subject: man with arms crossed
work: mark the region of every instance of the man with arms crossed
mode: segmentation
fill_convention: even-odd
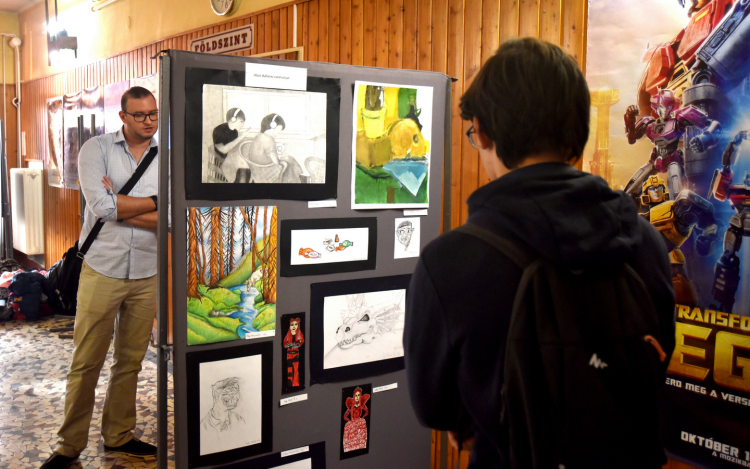
[[[92,138],[84,144],[79,153],[79,170],[80,186],[87,203],[83,225],[79,240],[80,247],[98,219],[105,221],[104,226],[86,254],[80,278],[74,336],[75,351],[67,378],[64,420],[58,433],[59,439],[54,453],[41,467],[45,469],[65,468],[70,466],[87,445],[97,383],[114,331],[114,353],[101,424],[105,450],[140,457],[156,455],[156,447],[135,438],[132,432],[136,422],[135,400],[138,374],[146,352],[156,310],[156,245],[158,173],[158,157],[154,160],[128,195],[117,195],[150,150],[158,145],[153,137],[158,127],[158,110],[154,96],[146,88],[134,87],[122,94],[120,117],[124,126],[116,132]]]
[[[482,68],[461,100],[461,117],[473,124],[467,134],[491,180],[468,198],[469,221],[519,245],[554,264],[574,268],[607,269],[626,261],[642,278],[658,312],[662,349],[669,355],[674,347],[674,300],[667,252],[658,232],[636,212],[636,206],[625,193],[612,191],[604,180],[570,166],[581,158],[589,133],[590,99],[586,82],[575,61],[557,46],[530,37],[505,42]],[[413,274],[405,321],[404,342],[406,368],[412,404],[419,420],[427,426],[448,432],[454,442],[466,449],[474,442],[469,468],[501,468],[510,467],[508,431],[501,423],[504,354],[512,309],[522,272],[516,264],[493,247],[476,237],[455,231],[444,234],[425,247]],[[649,461],[638,467],[660,467],[659,462]]]

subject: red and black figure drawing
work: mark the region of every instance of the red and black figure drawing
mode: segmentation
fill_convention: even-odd
[[[282,343],[282,393],[288,393],[299,391],[305,389],[305,340],[303,331],[304,329],[304,313],[282,315],[281,327],[285,334]]]
[[[370,384],[346,388],[342,389],[342,408],[343,412],[342,431],[342,442],[340,455],[340,459],[345,459],[369,453],[369,448],[370,409],[367,404],[371,405],[370,399],[372,391],[372,385]]]

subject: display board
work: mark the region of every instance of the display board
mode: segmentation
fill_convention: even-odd
[[[450,78],[438,73],[210,55],[170,50],[162,60],[161,105],[169,108],[169,133],[161,134],[162,155],[170,154],[168,167],[162,162],[162,174],[170,173],[175,445],[176,467],[237,467],[243,461],[274,460],[268,467],[428,467],[430,459],[430,430],[419,425],[409,403],[401,342],[409,275],[416,265],[419,249],[440,234],[445,163],[449,160]],[[246,87],[246,64],[284,66],[267,76],[271,84]],[[294,90],[282,78],[289,70],[306,72]],[[160,332],[166,323],[166,301],[160,297]],[[166,231],[160,231],[160,249],[166,249]],[[159,255],[160,272],[166,271],[166,256]]]
[[[727,468],[750,466],[750,368],[750,253],[749,232],[750,161],[748,135],[750,128],[750,67],[749,54],[750,5],[747,1],[705,0],[685,2],[670,0],[593,0],[589,3],[587,73],[592,99],[592,134],[584,158],[583,169],[605,178],[613,188],[630,190],[644,215],[660,230],[670,250],[676,299],[676,345],[667,373],[665,408],[665,444],[670,456],[698,467]]]

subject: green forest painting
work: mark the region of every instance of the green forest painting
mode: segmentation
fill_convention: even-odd
[[[277,211],[273,206],[247,207],[207,207],[187,209],[187,285],[188,345],[192,345],[271,336],[275,334],[276,321]]]

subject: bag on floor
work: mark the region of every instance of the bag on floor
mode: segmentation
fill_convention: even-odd
[[[662,363],[666,357],[657,340],[659,333],[657,312],[642,280],[627,263],[612,268],[572,271],[538,258],[516,244],[474,224],[466,224],[457,230],[477,237],[496,248],[524,270],[514,302],[504,361],[504,381],[502,391],[502,423],[508,430],[511,467],[527,469],[553,468],[558,469],[660,467],[666,461],[659,433],[659,402],[664,376]]]

